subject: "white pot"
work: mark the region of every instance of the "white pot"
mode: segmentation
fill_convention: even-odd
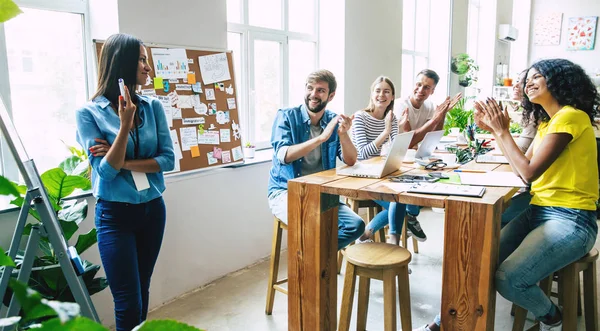
[[[255,148],[252,148],[244,147],[244,154],[246,158],[254,158],[255,152]]]
[[[450,136],[459,136],[460,132],[460,128],[456,127],[452,127],[451,129],[450,127]]]

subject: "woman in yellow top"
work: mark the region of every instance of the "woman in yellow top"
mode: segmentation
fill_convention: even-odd
[[[597,236],[596,211],[595,203],[598,199],[598,173],[596,141],[592,125],[594,116],[598,114],[600,105],[600,96],[591,80],[580,66],[563,59],[551,59],[540,61],[532,65],[522,83],[524,94],[523,103],[525,119],[531,119],[539,128],[532,147],[524,156],[510,134],[508,114],[493,100],[476,103],[475,121],[479,126],[493,133],[513,169],[527,182],[531,183],[532,200],[527,210],[503,228],[500,238],[499,266],[495,276],[497,289],[502,296],[533,313],[540,322],[540,330],[562,330],[562,318],[560,310],[553,304],[536,283],[588,253],[594,245]]]

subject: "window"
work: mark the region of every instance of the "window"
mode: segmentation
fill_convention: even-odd
[[[430,0],[403,0],[403,15],[402,32],[403,36],[402,65],[402,77],[401,96],[406,96],[410,94],[413,88],[416,74],[423,69],[427,68],[429,64],[430,4]]]
[[[318,30],[317,26],[318,10],[318,0],[227,0],[228,38],[228,49],[233,50],[238,100],[243,139],[252,142],[259,148],[268,148],[273,120],[278,109],[300,104],[303,99],[304,80],[308,74],[316,69],[318,46]]]
[[[4,30],[0,29],[0,59],[6,59],[6,63],[0,63],[0,85],[9,87],[0,91],[29,157],[33,158],[40,173],[57,166],[69,153],[63,142],[70,145],[76,145],[75,137],[76,131],[75,110],[83,105],[88,98],[88,79],[86,61],[87,52],[85,40],[89,40],[84,25],[86,15],[87,1],[77,1],[28,1],[26,6],[21,6],[24,13],[4,24]],[[14,180],[19,180],[19,175],[14,164],[4,158],[2,175]],[[35,26],[44,26],[43,29],[31,28]]]

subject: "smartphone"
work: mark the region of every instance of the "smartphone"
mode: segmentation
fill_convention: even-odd
[[[439,180],[439,178],[435,178],[427,175],[401,175],[397,176],[389,177],[390,180],[394,182],[409,183],[415,183],[422,182],[431,183],[435,182]]]
[[[121,97],[122,95],[124,99],[125,97],[125,91],[124,82],[122,78],[119,78],[118,80],[119,90],[120,88]]]

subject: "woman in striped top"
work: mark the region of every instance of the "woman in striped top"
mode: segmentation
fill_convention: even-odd
[[[391,80],[384,76],[380,76],[372,84],[369,104],[366,108],[355,113],[353,121],[353,142],[356,147],[359,161],[380,155],[382,147],[386,142],[391,142],[398,133],[398,121],[393,113],[395,94],[395,88]],[[357,242],[372,241],[374,233],[390,223],[389,242],[398,246],[406,209],[406,205],[399,203],[374,200],[385,209],[376,215],[367,226],[363,235],[359,238]],[[400,125],[407,119],[405,112]]]

